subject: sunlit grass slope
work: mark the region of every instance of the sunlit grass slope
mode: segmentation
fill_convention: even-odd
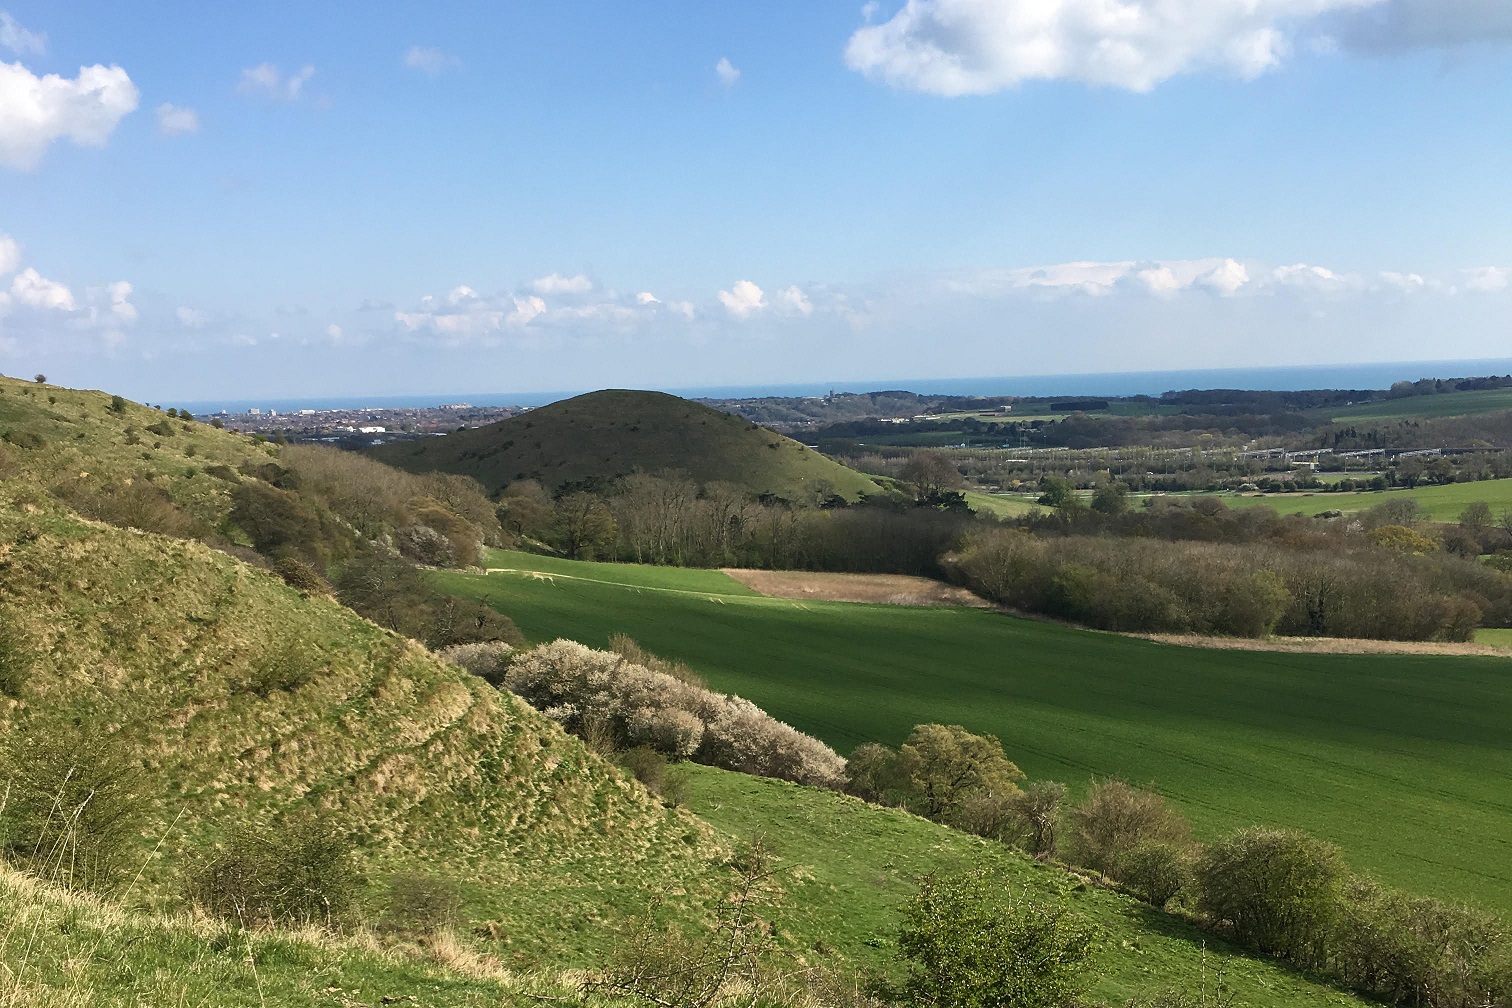
[[[914,608],[758,598],[714,573],[549,561],[526,554],[494,553],[488,563],[516,572],[437,576],[451,590],[474,594],[507,613],[536,641],[565,636],[601,647],[613,632],[629,633],[651,650],[692,663],[718,688],[737,692],[845,752],[867,740],[898,744],[916,722],[939,721],[999,735],[1011,757],[1033,776],[1083,784],[1091,774],[1118,775],[1155,786],[1179,802],[1204,836],[1255,823],[1297,826],[1341,844],[1353,864],[1404,888],[1512,908],[1512,661],[1479,657],[1284,654],[1176,647],[961,608]]]
[[[318,809],[357,838],[362,869],[374,886],[403,871],[445,875],[465,887],[469,921],[492,921],[511,938],[510,961],[587,962],[611,941],[615,921],[643,911],[655,897],[685,891],[685,905],[695,914],[707,884],[724,870],[725,846],[695,817],[672,810],[529,707],[325,598],[300,594],[277,578],[203,546],[81,521],[61,510],[40,492],[7,482],[0,490],[0,627],[5,629],[7,667],[26,669],[0,696],[0,732],[66,733],[74,725],[116,737],[147,774],[148,826],[141,839],[144,876],[136,894],[154,905],[173,905],[186,868],[232,828],[265,824],[294,809]]]
[[[782,860],[787,900],[775,923],[801,947],[843,948],[874,968],[887,969],[895,953],[898,911],[921,877],[931,871],[951,872],[988,864],[1005,880],[1040,899],[1064,902],[1105,928],[1105,947],[1092,968],[1091,999],[1115,1006],[1165,989],[1212,990],[1218,976],[1236,1003],[1252,1008],[1280,1005],[1359,1005],[1356,998],[1314,983],[1277,964],[1243,955],[1213,936],[1119,894],[1086,886],[1062,870],[1037,864],[999,844],[962,834],[897,810],[878,808],[849,797],[798,785],[694,767],[691,808],[720,829],[748,841],[761,840]]]
[[[377,446],[370,453],[381,461],[414,472],[443,471],[475,477],[493,494],[517,479],[536,479],[549,487],[590,479],[610,479],[637,471],[653,474],[671,470],[682,471],[700,483],[720,481],[736,484],[752,493],[771,493],[795,500],[810,498],[823,489],[851,498],[880,490],[871,479],[794,440],[710,407],[659,392],[604,390],[562,401],[488,426],[439,437]]]
[[[479,978],[431,959],[414,948],[384,948],[371,940],[340,938],[314,931],[247,931],[185,915],[166,916],[125,909],[90,896],[53,889],[0,865],[0,1004],[10,1008],[116,1008],[123,1005],[234,1008],[326,1008],[333,1005],[420,1004],[442,1008],[536,1004],[539,997],[558,993],[539,981]]]

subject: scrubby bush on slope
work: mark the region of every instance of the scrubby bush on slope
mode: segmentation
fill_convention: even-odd
[[[685,758],[742,772],[836,789],[843,781],[845,761],[821,742],[775,719],[742,697],[721,694],[630,662],[614,652],[597,651],[571,641],[558,640],[518,655],[503,675],[504,686],[572,731],[583,735],[594,722],[607,722],[620,745],[646,745],[675,758]]]

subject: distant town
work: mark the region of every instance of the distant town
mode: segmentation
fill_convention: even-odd
[[[480,406],[458,403],[425,408],[306,409],[282,412],[275,409],[252,408],[243,413],[220,412],[196,415],[196,419],[211,422],[218,421],[229,430],[298,442],[320,442],[352,447],[445,434],[464,428],[480,427],[534,409],[528,406]]]

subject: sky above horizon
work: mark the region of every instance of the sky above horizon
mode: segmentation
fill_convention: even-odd
[[[155,400],[766,384],[911,376],[937,378],[1512,356],[1512,0],[912,0],[881,3],[524,3],[114,4],[59,0],[0,0],[0,371]]]

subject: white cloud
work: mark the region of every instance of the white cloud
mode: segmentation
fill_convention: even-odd
[[[727,57],[721,57],[715,67],[715,72],[721,85],[727,88],[732,87],[738,82],[741,76],[741,71],[734,66]]]
[[[21,26],[8,12],[0,11],[0,46],[18,55],[34,54],[39,55],[46,51],[46,35],[30,31]]]
[[[19,63],[0,63],[0,163],[17,170],[27,171],[35,168],[52,142],[65,138],[81,146],[103,146],[121,119],[137,108],[139,93],[126,71],[117,66],[83,66],[72,80],[52,73],[38,78]]]
[[[1210,289],[1224,295],[1232,295],[1251,281],[1246,266],[1231,258],[1229,258],[1198,278],[1197,282]]]
[[[10,289],[10,296],[15,303],[40,310],[74,311],[76,307],[75,297],[66,285],[40,276],[34,268],[27,268],[14,277]]]
[[[534,280],[530,288],[537,293],[546,295],[563,294],[577,295],[586,293],[592,290],[594,286],[593,281],[583,275],[564,276],[557,273],[552,274]]]
[[[790,286],[779,292],[778,297],[783,306],[802,315],[807,316],[813,313],[814,307],[807,295],[798,286]]]
[[[739,318],[745,318],[766,307],[765,295],[760,287],[748,280],[740,280],[733,284],[731,290],[718,292],[718,299],[731,314]]]
[[[1325,267],[1314,265],[1296,264],[1275,268],[1271,274],[1271,278],[1276,284],[1303,288],[1319,292],[1336,289],[1347,283],[1344,277]]]
[[[326,332],[327,337],[333,341],[339,341],[343,339],[344,331],[340,325],[334,323],[327,325]]]
[[[1467,271],[1466,286],[1471,290],[1484,293],[1495,293],[1507,290],[1512,284],[1512,268],[1488,267],[1481,267]]]
[[[1164,296],[1174,294],[1185,286],[1169,265],[1158,264],[1136,269],[1132,275],[1153,294]]]
[[[636,295],[636,300],[638,304],[642,305],[661,304],[660,300],[649,292],[641,292]]]
[[[198,114],[194,109],[163,103],[158,106],[155,111],[160,135],[168,136],[190,134],[198,132],[200,124]]]
[[[282,101],[291,102],[299,100],[305,84],[315,75],[315,68],[307,64],[300,71],[285,76],[277,66],[271,63],[264,63],[256,67],[243,70],[238,88],[242,94],[259,95]]]
[[[209,319],[208,312],[183,306],[176,308],[175,316],[182,327],[194,329],[204,327]]]
[[[138,309],[129,301],[134,289],[133,285],[127,281],[117,281],[107,285],[106,294],[109,300],[109,313],[117,321],[124,323],[134,323],[138,317]]]
[[[0,236],[0,276],[4,276],[15,272],[21,262],[22,247],[16,240],[8,236]]]
[[[890,21],[862,26],[851,36],[844,56],[850,68],[897,87],[946,96],[993,93],[1030,80],[1073,80],[1145,91],[1178,74],[1211,66],[1252,78],[1278,65],[1286,57],[1292,32],[1322,15],[1370,8],[1385,0],[909,0]]]
[[[460,61],[437,48],[418,46],[411,46],[405,53],[402,60],[403,66],[434,76],[439,75],[447,70],[460,65]]]

